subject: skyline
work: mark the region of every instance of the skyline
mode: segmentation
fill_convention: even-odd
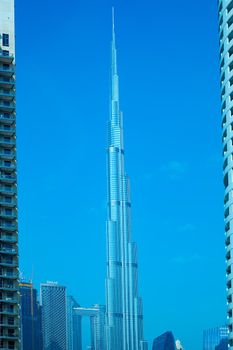
[[[181,309],[185,314],[185,305],[189,300],[180,287],[192,288],[193,284],[202,284],[204,291],[197,290],[194,301],[206,300],[196,310],[211,310],[212,304],[222,299],[222,305],[216,307],[219,324],[223,323],[225,315],[225,279],[221,168],[220,131],[220,116],[219,108],[218,74],[206,65],[211,54],[204,59],[205,67],[203,91],[215,84],[206,107],[201,97],[200,86],[192,75],[191,84],[194,94],[192,98],[182,90],[187,100],[182,99],[182,107],[176,100],[185,80],[181,80],[177,90],[172,82],[173,75],[178,77],[180,53],[171,57],[177,64],[174,70],[163,71],[166,79],[159,74],[159,69],[152,68],[152,61],[158,57],[156,62],[170,64],[158,49],[151,52],[148,48],[152,38],[146,21],[149,11],[140,14],[147,34],[145,43],[136,27],[128,24],[136,23],[140,15],[135,11],[131,14],[127,6],[120,2],[116,7],[119,32],[118,44],[120,53],[121,96],[125,118],[125,132],[127,136],[127,164],[133,183],[133,227],[135,239],[139,244],[140,290],[144,298],[145,337],[150,339],[166,330],[162,328],[171,311],[174,315],[167,328],[173,328],[176,337],[182,338],[185,348],[191,335],[181,334],[182,318],[177,314]],[[58,73],[67,53],[57,53],[55,31],[51,48],[42,40],[48,28],[50,5],[45,8],[49,11],[43,19],[45,27],[40,33],[32,28],[32,34],[37,34],[35,42],[25,57],[23,39],[23,28],[17,30],[18,41],[17,45],[18,115],[25,119],[18,119],[19,199],[19,203],[25,212],[20,213],[20,236],[25,248],[21,253],[21,268],[28,277],[34,264],[34,279],[38,285],[39,280],[55,279],[71,288],[72,294],[84,305],[104,301],[105,247],[105,176],[106,122],[108,118],[109,70],[110,6],[106,6],[105,23],[100,22],[98,7],[94,7],[97,13],[89,12],[88,5],[79,3],[80,12],[75,13],[78,19],[77,27],[79,51],[75,54],[76,62],[80,62],[80,68],[65,64],[64,71],[70,77],[75,73],[75,86]],[[192,126],[199,137],[192,133],[192,129],[184,123],[185,108],[193,101],[191,116],[201,110],[193,103],[196,98],[202,102],[202,119],[192,119]],[[31,100],[24,106],[19,86],[24,86],[21,73],[28,63],[31,71],[30,75],[25,74],[25,82],[34,87],[35,94],[27,90]],[[53,250],[64,251],[69,251],[69,259],[76,269],[77,282],[71,282],[75,272],[62,266]],[[222,246],[222,252],[206,252],[208,240],[204,235],[208,230],[216,233],[214,246]],[[87,255],[92,258],[97,274],[91,275],[91,266],[86,265],[87,277],[81,271],[82,261],[87,261]],[[172,88],[167,112],[163,109],[166,100],[160,90],[167,91],[167,80]],[[211,277],[219,276],[218,285],[211,281],[203,281],[207,278],[201,270],[203,261]],[[54,66],[46,64],[41,60],[45,51],[49,57],[61,57]],[[43,252],[43,259],[29,249],[35,243],[40,250],[45,239],[47,244]],[[65,107],[51,103],[51,96],[55,96],[53,91],[67,103]],[[65,136],[63,132],[63,115],[69,111],[68,126]],[[59,32],[63,39],[74,30],[75,17],[65,33]],[[140,122],[140,115],[145,114],[148,122],[139,126],[134,122],[135,115]],[[167,308],[161,310],[152,296],[154,292]],[[67,229],[76,246],[63,242]],[[143,172],[132,158],[136,147],[141,164]],[[197,64],[193,69],[200,79],[198,64],[203,63],[203,57],[196,56]],[[207,172],[216,172],[216,178],[210,180],[201,170],[201,166]],[[211,323],[201,327],[201,321],[193,317],[200,330],[216,325]],[[200,154],[207,133],[209,137],[205,155]],[[182,281],[187,272],[184,266],[193,274],[192,281]],[[166,300],[171,291],[175,292],[178,306],[171,299]],[[95,247],[90,247],[85,237],[88,233],[92,237]],[[98,300],[94,300],[94,292],[90,290],[91,280],[97,287],[95,291]],[[73,141],[76,135],[71,128],[71,124],[76,126],[79,131],[77,140]],[[38,54],[37,42],[45,44],[43,52]],[[185,200],[196,214],[195,219],[184,204]],[[154,125],[151,112],[157,106],[156,121]],[[210,271],[217,256],[218,266],[216,271]],[[137,143],[140,134],[144,135],[139,149]],[[216,51],[212,53],[218,68],[216,39]],[[85,154],[92,156],[92,165],[85,158]],[[173,136],[174,129],[179,137],[183,137],[182,142]],[[97,68],[93,69],[93,57],[88,57],[88,53],[93,55]],[[28,134],[22,133],[24,124],[27,124]],[[169,123],[170,130],[162,117],[162,111]],[[163,41],[158,35],[155,42],[161,45]],[[209,289],[216,289],[213,295],[207,296]],[[32,187],[35,192],[36,201],[30,194]],[[80,163],[87,171],[80,174]],[[147,270],[153,272],[155,268],[156,277],[149,275]],[[78,246],[87,247],[84,255]],[[198,239],[202,238],[203,245],[198,248]],[[188,181],[193,173],[192,189]],[[32,106],[36,103],[39,111],[33,111]],[[174,119],[168,116],[175,111],[177,115]],[[215,122],[210,132],[208,122]],[[217,320],[212,314],[207,322]],[[141,239],[147,230],[148,240]],[[60,82],[64,85],[57,90],[56,84]],[[161,136],[166,131],[166,144]],[[19,24],[20,7],[16,12]],[[151,89],[156,82],[156,94]],[[48,266],[50,254],[54,259]],[[136,47],[142,50],[135,56]],[[35,238],[34,243],[30,236],[30,230]],[[167,252],[159,253],[166,245]],[[141,62],[148,62],[147,70]],[[95,180],[98,184],[98,191],[93,184]],[[172,19],[172,1],[169,14]],[[99,252],[98,257],[94,256],[97,247]],[[171,232],[175,230],[177,242]],[[95,108],[88,104],[90,98]],[[145,79],[150,71],[151,79]],[[77,112],[73,112],[72,100]],[[34,72],[36,84],[31,77]],[[171,156],[173,146],[176,154]],[[203,111],[208,111],[206,120]],[[148,139],[153,139],[153,148]],[[58,202],[63,197],[64,205]],[[210,114],[215,111],[216,119]],[[101,65],[98,57],[101,51]],[[67,209],[65,203],[72,203]],[[189,146],[194,143],[196,150]],[[164,13],[160,4],[160,14]],[[128,14],[128,22],[123,17]],[[73,33],[68,40],[73,41]],[[149,100],[154,96],[154,104]],[[91,214],[92,222],[87,221]],[[68,89],[63,86],[69,82]],[[200,271],[201,279],[196,276]],[[137,99],[137,108],[133,105]],[[65,159],[65,168],[61,161]],[[161,236],[162,229],[166,237]],[[187,241],[186,233],[191,237]],[[40,59],[40,66],[35,64]],[[156,319],[156,326],[151,324]],[[90,173],[94,167],[95,174]],[[32,114],[38,117],[31,119]],[[43,145],[40,141],[43,134]],[[184,144],[189,145],[186,151]],[[178,202],[178,186],[180,198]],[[85,189],[80,188],[80,182]]]

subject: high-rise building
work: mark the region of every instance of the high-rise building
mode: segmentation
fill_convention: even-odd
[[[21,282],[19,286],[20,286],[20,293],[21,315],[21,342],[23,350],[43,350],[42,337],[41,312],[41,307],[37,299],[37,290],[33,288],[33,284],[29,282]]]
[[[80,306],[72,296],[68,296],[67,299],[67,340],[68,344],[67,346],[67,350],[82,350],[82,331],[81,320],[82,322],[81,316],[77,315],[75,311],[75,308],[81,307]]]
[[[74,312],[77,316],[82,317],[88,317],[90,318],[91,338],[91,342],[90,349],[93,350],[106,350],[105,328],[105,321],[106,307],[103,305],[99,305],[97,304],[90,308],[78,307],[74,308]]]
[[[223,181],[225,190],[224,199],[225,236],[226,255],[227,291],[227,304],[229,335],[229,345],[231,350],[233,350],[233,272],[232,268],[233,250],[233,222],[232,218],[233,212],[233,0],[218,0],[219,30],[220,60],[220,75],[221,93],[222,131],[223,153]]]
[[[142,301],[138,294],[138,282],[137,272],[138,268],[137,257],[137,249],[136,244],[132,241],[131,228],[131,211],[130,188],[129,179],[125,172],[124,159],[123,130],[123,119],[119,103],[119,81],[117,69],[117,59],[115,41],[114,18],[113,14],[112,55],[111,78],[112,78],[111,99],[111,110],[109,122],[108,139],[108,160],[107,164],[108,170],[108,207],[107,230],[107,268],[106,291],[107,303],[106,318],[107,350],[139,350],[147,348],[147,344],[143,339],[143,326]]]
[[[18,253],[18,238],[17,215],[17,191],[16,168],[16,122],[15,89],[15,42],[14,19],[14,0],[1,0],[0,3],[0,349],[20,349],[20,322],[19,318],[20,314],[19,308]]]
[[[67,298],[66,291],[66,287],[59,285],[54,282],[48,282],[41,285],[41,293],[42,315],[42,330],[43,338],[44,350],[67,350],[67,311],[66,304]]]
[[[228,337],[228,330],[227,326],[223,326],[219,327],[215,327],[204,331],[203,334],[203,350],[215,350],[217,346],[222,345],[220,346],[225,346],[223,345],[227,343],[225,341]]]
[[[170,331],[168,331],[166,332],[154,339],[153,344],[152,350],[176,350],[176,345],[174,337],[172,332]]]

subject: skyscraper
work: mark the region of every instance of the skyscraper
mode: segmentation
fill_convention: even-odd
[[[67,299],[67,340],[68,344],[67,346],[67,350],[82,350],[82,333],[81,320],[82,322],[81,316],[77,315],[74,308],[78,308],[80,306],[72,296],[68,296]]]
[[[113,14],[112,51],[112,56],[111,77],[112,81],[111,96],[111,109],[108,132],[108,149],[107,153],[108,157],[107,165],[108,169],[108,208],[107,231],[107,273],[106,286],[107,308],[106,312],[107,322],[106,330],[107,336],[107,350],[133,350],[146,349],[147,345],[143,338],[143,325],[142,302],[138,295],[137,258],[137,249],[136,244],[132,241],[131,230],[131,208],[129,179],[125,172],[124,161],[123,128],[123,119],[119,103],[119,80],[117,70],[117,59],[115,42],[114,13]]]
[[[176,349],[176,345],[174,337],[172,332],[170,331],[168,331],[166,332],[154,339],[153,344],[152,350],[174,350]]]
[[[14,21],[14,0],[1,0],[0,3],[0,348],[7,349],[19,349],[20,345],[19,316],[19,297],[18,274],[18,239],[17,216],[17,192],[16,169],[16,120],[15,97],[15,44]]]
[[[224,198],[225,235],[226,254],[227,292],[227,306],[229,334],[229,341],[230,349],[233,350],[233,269],[232,271],[233,247],[233,222],[232,218],[233,212],[233,0],[218,0],[219,27],[220,62],[221,101],[222,123],[223,160],[223,179],[225,191]]]
[[[66,287],[59,285],[54,282],[48,282],[45,284],[41,284],[41,292],[42,314],[42,328],[43,338],[44,350],[67,350],[67,334],[66,297]]]
[[[225,345],[226,346],[227,345],[225,341],[228,337],[228,330],[227,326],[223,326],[219,327],[215,327],[204,331],[203,334],[203,350],[215,350],[218,345],[221,350],[226,349],[228,348],[223,346]]]
[[[21,341],[23,350],[43,350],[42,343],[42,336],[41,313],[41,307],[37,299],[37,290],[33,288],[32,283],[28,282],[20,282],[20,293],[21,315],[21,333],[22,337]]]

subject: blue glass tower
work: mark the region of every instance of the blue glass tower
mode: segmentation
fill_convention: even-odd
[[[166,332],[154,339],[153,346],[152,350],[174,350],[176,349],[175,340],[173,335],[171,331],[167,331],[169,332]]]
[[[139,350],[147,348],[147,344],[143,339],[143,327],[142,302],[138,295],[138,282],[137,272],[138,268],[137,259],[137,248],[131,237],[131,215],[130,184],[129,179],[125,172],[124,161],[123,128],[123,120],[119,102],[119,80],[117,70],[117,60],[115,40],[114,17],[113,13],[112,54],[112,58],[111,77],[112,81],[111,96],[111,110],[108,131],[108,149],[107,153],[108,157],[107,163],[108,171],[108,208],[107,231],[107,266],[106,295],[107,299],[106,322],[107,350]]]
[[[20,288],[20,293],[21,315],[21,341],[23,350],[43,350],[42,337],[41,311],[41,307],[38,302],[37,297],[37,290],[33,288],[32,283],[23,282],[19,284]]]

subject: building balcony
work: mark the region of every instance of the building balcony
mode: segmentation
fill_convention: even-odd
[[[3,137],[1,138],[0,139],[0,146],[4,146],[8,147],[6,146],[15,147],[16,145],[16,140],[12,138],[10,140]]]
[[[16,163],[15,162],[5,161],[0,161],[0,170],[13,171],[15,171],[16,167]],[[1,187],[0,190],[1,192]]]
[[[15,286],[6,285],[2,284],[4,285],[0,285],[0,290],[4,291],[17,292],[18,290],[19,289]],[[1,311],[0,314],[2,314]]]
[[[15,72],[15,68],[14,65],[10,65],[8,68],[8,66],[0,65],[0,76],[12,77],[13,76]]]
[[[14,87],[15,85],[15,81],[13,79],[6,77],[0,77],[0,86],[1,88],[10,89]]]
[[[0,239],[0,241],[4,242],[17,243],[18,239],[17,236],[13,235],[7,235],[1,234]]]
[[[10,152],[6,153],[4,152],[0,152],[0,158],[1,158],[5,160],[11,160],[15,159],[15,152]]]
[[[4,279],[4,278],[7,279],[18,279],[19,275],[18,277],[18,274],[12,274],[10,275],[6,273],[2,273],[2,275],[0,272],[0,277]]]
[[[15,109],[15,103],[8,101],[0,101],[0,111],[5,112],[7,112],[12,113]]]
[[[16,255],[18,253],[18,249],[14,248],[10,248],[0,247],[0,252],[1,254],[12,255]]]
[[[14,60],[14,56],[9,54],[9,53],[7,54],[3,51],[1,51],[0,54],[0,62],[6,64],[11,64],[13,61]]]
[[[16,189],[14,188],[10,189],[6,188],[3,186],[1,187],[0,188],[0,192],[2,195],[13,196],[16,194]],[[10,216],[6,216],[10,218],[12,217]],[[1,213],[0,215],[2,216]]]
[[[15,261],[11,262],[6,260],[2,260],[1,262],[0,260],[0,266],[5,267],[18,267],[18,265]]]
[[[2,205],[4,207],[9,207],[11,208],[16,206],[17,205],[17,201],[14,199],[13,199],[10,201],[8,201],[0,199],[0,205]]]
[[[0,125],[0,134],[3,135],[9,136],[15,134],[16,131],[14,126],[7,125],[3,124],[5,125]]]
[[[2,90],[1,88],[0,93],[0,100],[9,101],[13,101],[15,97],[15,92],[11,90],[7,91],[9,90]]]
[[[5,183],[12,183],[16,182],[16,176],[13,174],[1,174],[0,172],[0,181],[1,181]]]
[[[0,309],[0,315],[10,315],[17,316],[18,314],[18,312],[13,310],[7,309],[6,310],[2,310],[2,312]],[[2,290],[1,286],[0,287]]]
[[[18,338],[19,337],[15,335],[11,335],[5,334],[7,335],[2,334],[4,335],[0,335],[0,340],[17,340]],[[7,349],[9,350],[9,348]],[[13,349],[15,350],[15,348]]]
[[[9,303],[18,304],[19,302],[20,301],[16,298],[10,298],[7,297],[0,299],[0,302],[3,303]],[[19,327],[18,326],[18,325],[14,325],[15,326]],[[13,328],[13,324],[12,326]]]
[[[15,122],[15,115],[6,113],[0,113],[0,122],[8,123],[9,124],[13,124],[11,123]]]

